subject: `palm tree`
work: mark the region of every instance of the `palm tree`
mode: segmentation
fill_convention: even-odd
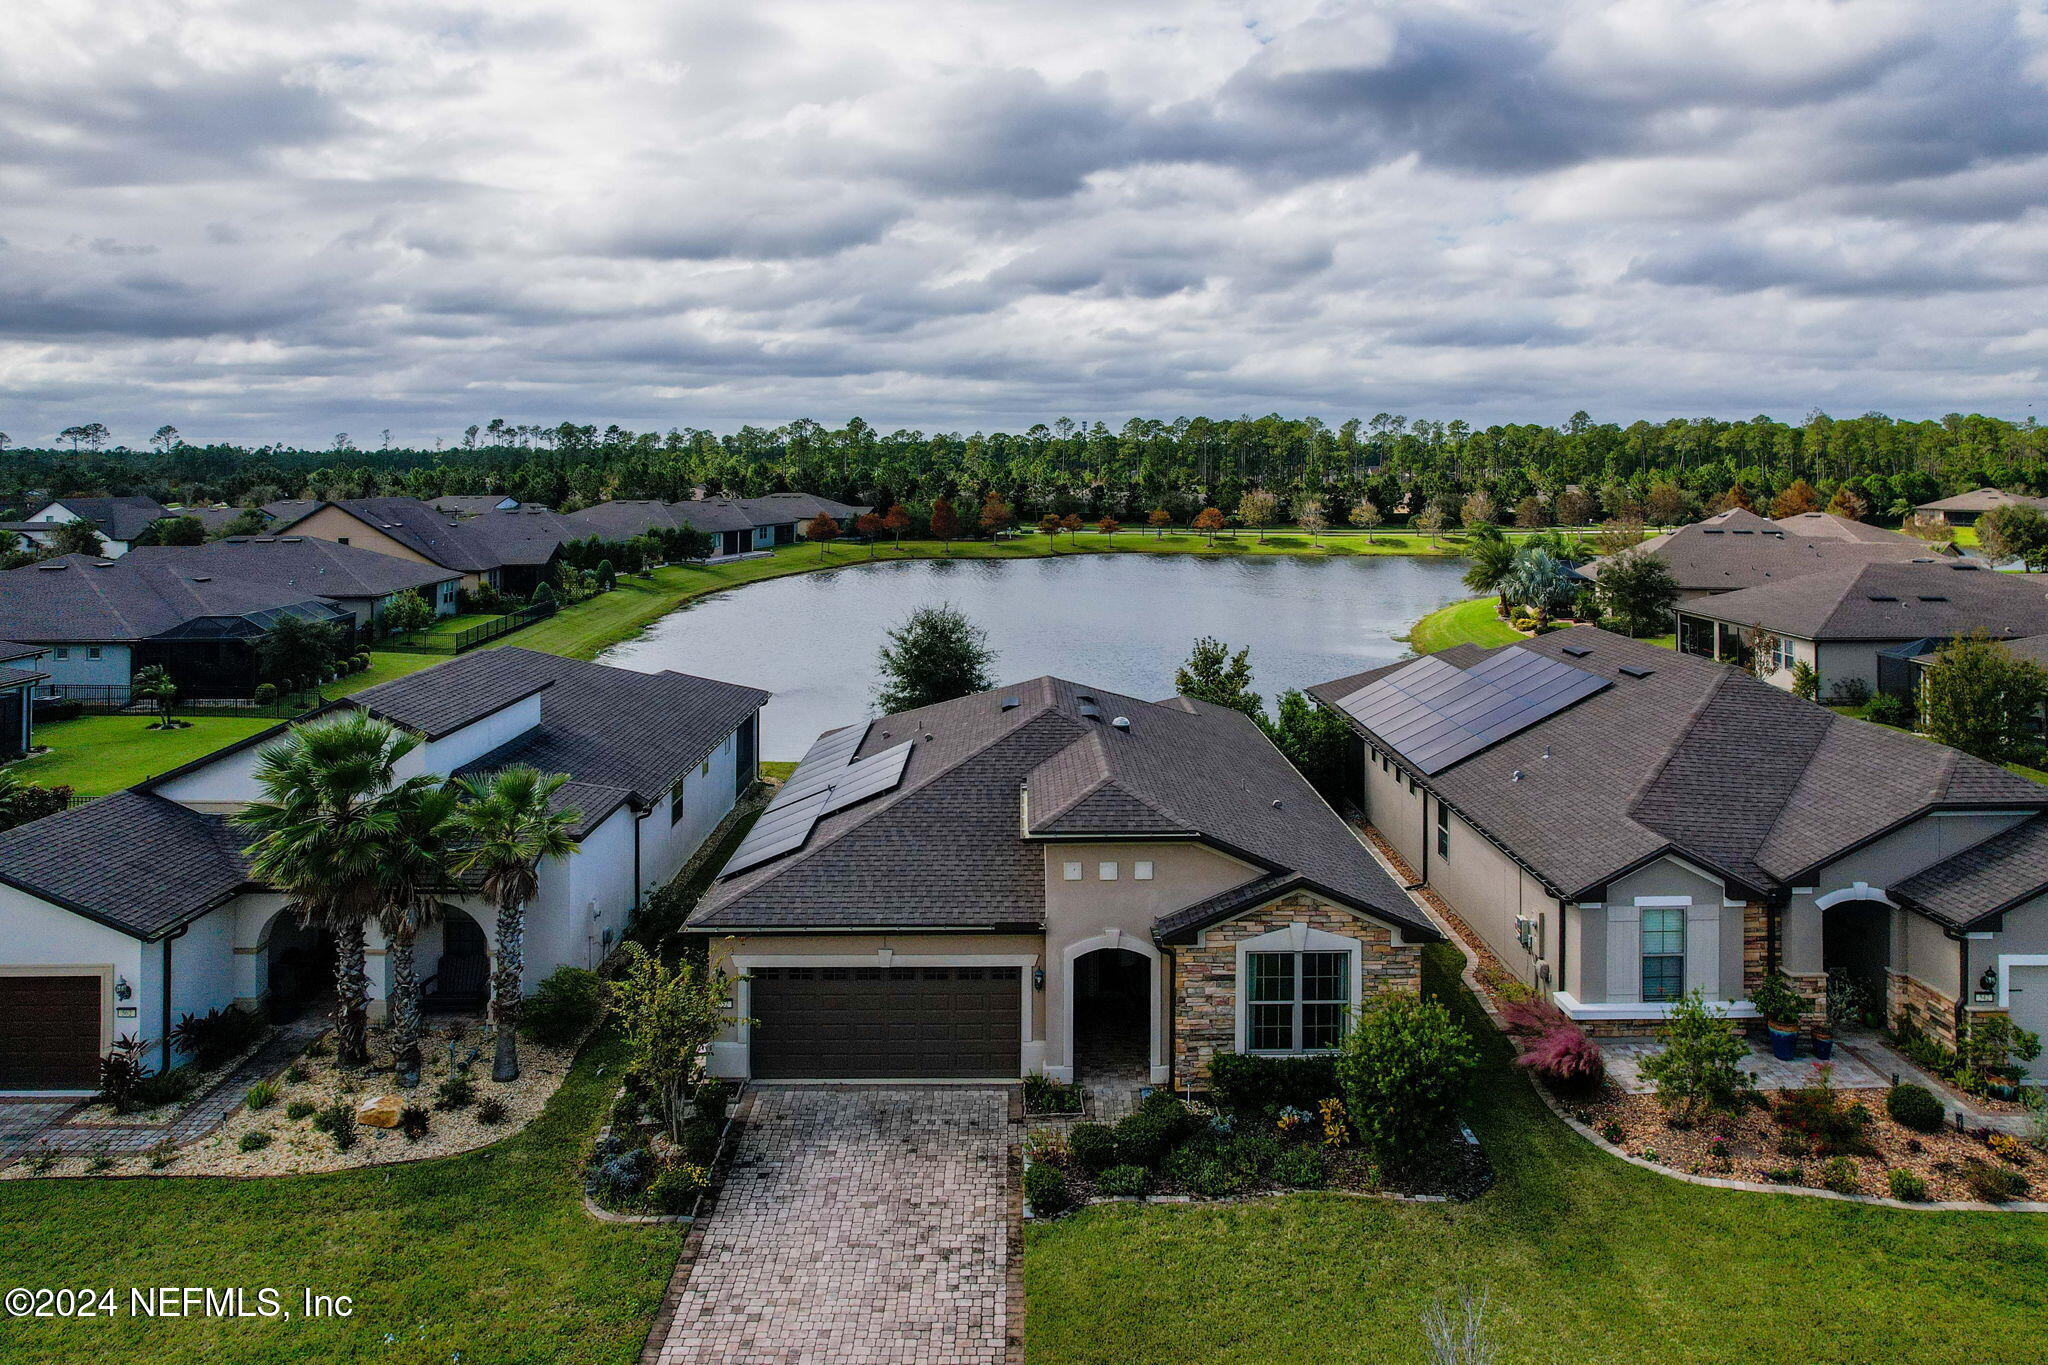
[[[1466,552],[1470,565],[1463,576],[1464,584],[1478,593],[1496,592],[1513,568],[1516,556],[1515,548],[1505,538],[1497,536],[1474,539],[1467,547]]]
[[[392,791],[385,801],[397,813],[380,877],[379,920],[386,934],[391,972],[391,1015],[397,1084],[404,1089],[418,1086],[421,1070],[421,984],[414,951],[419,932],[439,920],[447,909],[441,897],[450,886],[448,838],[456,804],[454,794],[427,778],[413,778]]]
[[[457,779],[461,797],[453,824],[470,843],[457,864],[459,874],[481,873],[483,896],[496,906],[496,960],[491,983],[491,1012],[496,1034],[493,1079],[502,1083],[519,1077],[516,1034],[522,987],[524,909],[538,891],[538,865],[546,858],[567,856],[580,847],[571,832],[581,818],[577,810],[552,810],[553,800],[568,780],[565,774],[543,775],[531,767],[517,766],[484,777]]]
[[[399,813],[386,798],[393,790],[396,764],[421,741],[361,712],[352,713],[299,727],[260,753],[256,777],[263,795],[233,817],[257,833],[248,851],[254,877],[282,892],[302,923],[326,928],[335,938],[337,1056],[344,1066],[360,1066],[366,1062],[368,976],[365,967],[365,927],[381,908],[381,878]]]

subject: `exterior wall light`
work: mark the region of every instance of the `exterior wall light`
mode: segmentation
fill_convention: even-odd
[[[1045,985],[1045,972],[1043,967],[1036,967],[1033,972],[1033,985],[1035,990],[1043,990]]]
[[[114,988],[115,998],[120,1001],[127,1001],[133,997],[133,989],[124,976],[117,976]]]

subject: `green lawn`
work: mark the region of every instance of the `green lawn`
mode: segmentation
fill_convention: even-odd
[[[262,719],[204,717],[192,719],[190,727],[169,731],[149,730],[150,719],[139,715],[90,716],[36,725],[36,742],[50,747],[50,753],[31,756],[12,765],[12,771],[25,781],[45,786],[68,785],[83,796],[103,795],[180,766],[228,744],[264,730],[278,722]]]
[[[9,1319],[0,1329],[0,1359],[51,1363],[145,1361],[158,1365],[229,1361],[249,1365],[305,1361],[470,1362],[493,1365],[628,1365],[636,1359],[683,1239],[673,1227],[601,1225],[583,1211],[576,1167],[616,1084],[623,1048],[604,1042],[588,1051],[532,1126],[496,1146],[455,1158],[329,1175],[245,1181],[190,1179],[0,1181],[0,1262],[8,1285],[115,1287],[122,1300],[119,1317],[69,1322]],[[295,1308],[303,1289],[355,1298],[352,1318],[314,1320],[140,1320],[126,1312],[128,1286],[277,1287]]]
[[[1819,1365],[1905,1361],[1934,1365],[2037,1360],[2048,1329],[2048,1216],[1909,1213],[1788,1196],[1717,1191],[1670,1180],[1607,1157],[1550,1116],[1496,1045],[1470,1120],[1499,1168],[1499,1185],[1470,1205],[1410,1206],[1308,1194],[1245,1205],[1096,1209],[1026,1233],[1027,1346],[1034,1365],[1232,1363],[1425,1361],[1419,1316],[1433,1301],[1462,1289],[1489,1290],[1504,1363]],[[1443,949],[1431,950],[1433,982],[1449,979]]]
[[[1407,641],[1418,654],[1432,653],[1461,644],[1473,644],[1488,648],[1512,643],[1525,638],[1499,617],[1495,597],[1487,596],[1452,604],[1426,616],[1408,631]]]
[[[371,667],[364,672],[347,677],[340,686],[348,693],[359,692],[369,687],[446,662],[453,656],[444,654],[417,653],[390,651],[370,651]]]

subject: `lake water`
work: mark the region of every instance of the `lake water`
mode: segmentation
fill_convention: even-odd
[[[1008,561],[942,560],[878,563],[770,580],[698,600],[601,656],[604,663],[646,670],[674,669],[772,690],[762,721],[762,758],[798,759],[820,732],[872,715],[877,651],[886,633],[920,605],[950,601],[988,632],[1000,682],[1054,674],[1124,694],[1155,700],[1171,694],[1174,672],[1199,634],[1251,649],[1255,688],[1265,697],[1398,659],[1407,652],[1393,637],[1436,608],[1471,595],[1461,584],[1462,560],[1387,556],[1329,560],[1287,556],[1235,559],[1134,555],[1090,555]]]

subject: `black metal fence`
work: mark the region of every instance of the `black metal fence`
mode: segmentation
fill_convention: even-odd
[[[404,652],[453,655],[462,653],[551,617],[560,609],[555,602],[541,602],[527,605],[492,620],[449,634],[436,635],[426,632],[404,639],[389,639],[375,644],[376,649]]]
[[[128,685],[68,685],[42,688],[35,699],[35,718],[40,724],[74,715],[103,715],[114,714],[157,715],[162,710],[156,701],[136,698]],[[290,720],[320,705],[323,699],[317,693],[307,693],[262,704],[246,698],[181,698],[173,701],[168,712],[178,718],[217,717]]]

